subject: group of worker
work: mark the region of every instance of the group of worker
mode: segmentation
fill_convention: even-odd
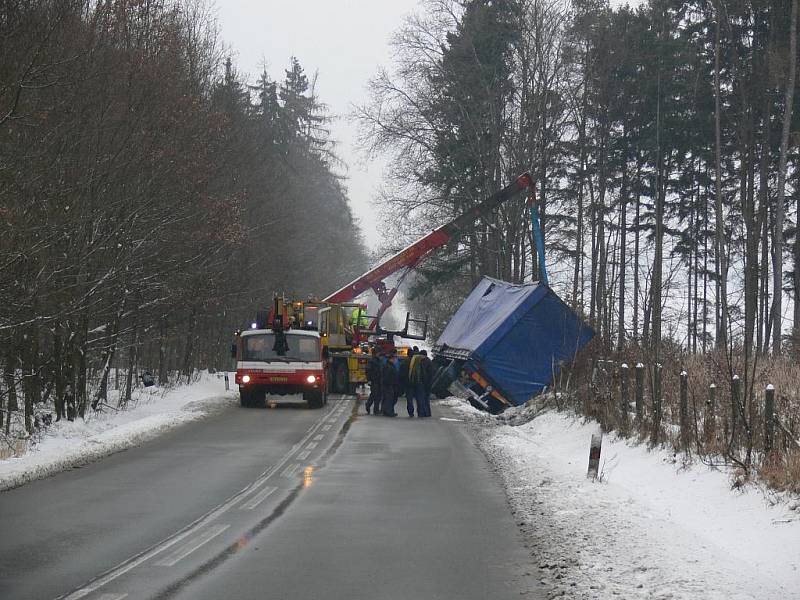
[[[366,405],[366,413],[391,417],[398,416],[394,408],[401,394],[406,396],[408,417],[421,417],[431,417],[430,396],[433,379],[433,365],[425,350],[420,350],[415,345],[405,357],[399,357],[394,349],[384,352],[376,348],[367,366],[367,376],[370,387],[370,393]]]

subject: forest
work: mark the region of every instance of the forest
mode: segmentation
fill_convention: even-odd
[[[793,302],[800,285],[800,236],[795,235],[798,210],[797,111],[793,111],[796,82],[796,2],[789,0],[653,0],[629,7],[598,0],[425,0],[422,12],[408,19],[393,40],[397,60],[371,80],[371,99],[357,110],[369,150],[392,153],[391,185],[382,196],[384,211],[410,215],[404,222],[409,238],[485,198],[526,169],[533,173],[552,286],[592,324],[608,350],[634,345],[655,349],[665,345],[700,354],[715,347],[775,354],[795,349],[800,317],[800,303]],[[451,288],[467,291],[484,274],[518,282],[539,277],[524,198],[519,198],[420,273],[413,296],[432,313],[450,314]]]
[[[270,302],[273,293],[320,294],[335,289],[366,269],[367,255],[350,209],[338,159],[327,128],[329,117],[311,79],[295,58],[275,81],[265,69],[253,84],[238,71],[220,37],[211,5],[196,0],[12,0],[0,3],[0,364],[0,427],[31,431],[36,427],[35,406],[53,406],[55,419],[81,417],[107,399],[111,370],[123,372],[118,404],[125,406],[138,373],[148,370],[162,383],[192,376],[196,369],[229,367],[228,347],[234,331]]]

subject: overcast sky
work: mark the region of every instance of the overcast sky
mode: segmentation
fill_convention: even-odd
[[[331,115],[345,117],[351,110],[351,105],[364,103],[367,99],[366,84],[380,66],[389,66],[391,60],[389,42],[392,34],[402,23],[404,17],[414,11],[418,0],[283,0],[269,1],[245,0],[217,0],[218,15],[224,40],[232,49],[240,70],[255,80],[265,62],[272,79],[282,80],[292,54],[299,59],[310,79],[316,70],[319,74],[316,90],[321,100],[328,105]],[[338,152],[349,167],[349,195],[355,214],[360,220],[366,243],[373,250],[379,242],[379,235],[373,224],[376,216],[372,206],[373,193],[380,182],[382,164],[375,162],[364,164],[354,146],[357,134],[356,128],[339,117],[332,125],[333,138],[340,143]]]

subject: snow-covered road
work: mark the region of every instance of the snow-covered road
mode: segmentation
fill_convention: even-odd
[[[606,437],[601,461],[602,483],[586,479],[589,442],[596,425],[565,413],[547,412],[520,426],[503,425],[508,420],[488,416],[454,398],[443,402],[457,410],[465,419],[481,425],[475,429],[480,446],[502,475],[517,522],[529,540],[532,557],[540,567],[551,598],[702,599],[712,600],[735,599],[783,600],[800,597],[800,509],[795,499],[778,499],[754,487],[732,491],[730,473],[698,465],[686,466],[670,453],[631,445],[625,440]]]

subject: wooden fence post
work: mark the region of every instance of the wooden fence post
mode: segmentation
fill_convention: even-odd
[[[651,442],[654,447],[660,443],[660,432],[662,412],[661,385],[661,373],[662,365],[657,363],[654,367],[653,372],[653,418],[651,436]]]
[[[704,431],[706,443],[711,444],[714,440],[716,435],[715,428],[716,423],[715,418],[715,400],[716,386],[713,382],[709,387],[708,397],[706,401],[706,407],[704,423]]]
[[[635,403],[636,421],[640,424],[643,418],[643,406],[644,384],[644,366],[640,361],[635,368],[635,383],[636,387],[635,394]]]
[[[620,367],[620,417],[620,422],[623,429],[627,429],[629,401],[628,394],[629,372],[629,366],[624,362]]]
[[[589,458],[589,463],[588,467],[587,478],[597,479],[599,470],[599,465],[601,453],[602,439],[602,430],[597,430],[599,431],[591,436]]]
[[[775,390],[773,385],[769,384],[766,388],[765,395],[764,433],[764,450],[766,459],[768,454],[772,451],[774,439],[775,405]]]
[[[683,369],[680,374],[680,430],[681,440],[685,448],[688,444],[688,442],[691,438],[688,420],[688,373]]]

